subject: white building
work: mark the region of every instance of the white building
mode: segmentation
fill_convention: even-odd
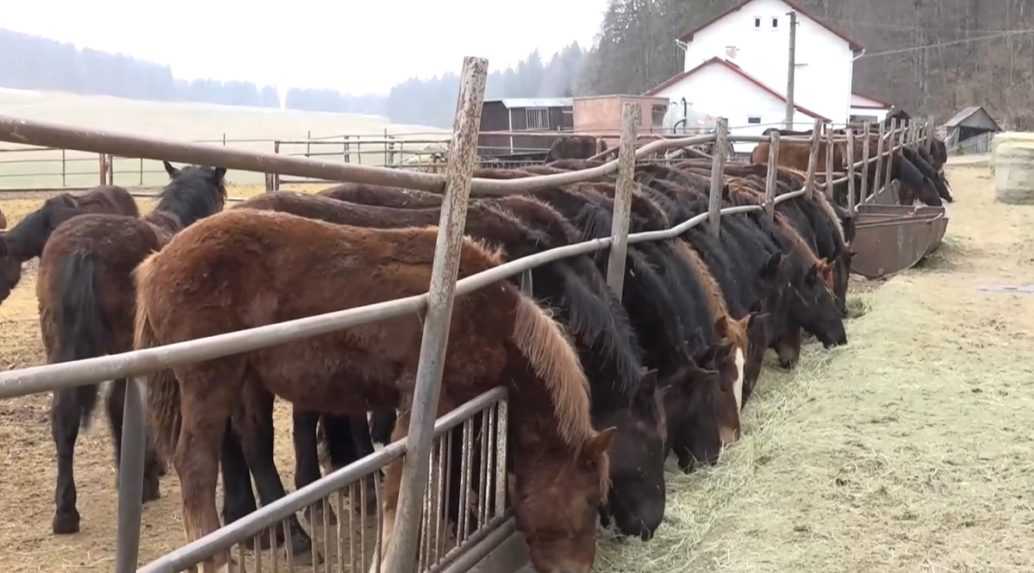
[[[677,123],[686,109],[727,118],[734,134],[761,134],[765,129],[784,125],[785,118],[790,19],[789,12],[797,13],[795,93],[795,124],[797,129],[810,129],[816,118],[846,124],[852,113],[853,62],[864,50],[860,45],[811,15],[791,0],[746,0],[701,26],[682,35],[677,42],[685,48],[684,71],[650,90],[647,95],[668,97],[671,102],[665,124],[671,126]]]

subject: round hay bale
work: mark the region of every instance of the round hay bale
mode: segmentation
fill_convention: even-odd
[[[998,145],[994,153],[993,159],[996,199],[1000,202],[1010,204],[1027,204],[1034,205],[1034,141],[1017,141],[1005,142]]]

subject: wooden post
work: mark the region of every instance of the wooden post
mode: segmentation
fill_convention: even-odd
[[[114,185],[115,165],[115,156],[108,154],[108,185]]]
[[[272,180],[271,188],[273,192],[279,191],[279,174],[273,173],[271,176],[271,182]],[[279,154],[280,150],[280,140],[274,140],[274,154]]]
[[[817,168],[819,147],[823,125],[822,120],[816,119],[814,124],[812,137],[810,146],[807,175],[805,185],[806,195],[809,200],[813,200],[816,183],[815,181]]]
[[[764,207],[769,219],[774,219],[775,209],[776,185],[777,180],[780,136],[779,131],[773,131],[770,135],[770,144],[766,176],[765,197]]]
[[[879,125],[876,155],[876,163],[872,191],[872,195],[877,193],[882,189],[883,167],[885,163],[884,152],[884,140],[886,129],[885,125],[882,121]]]
[[[346,135],[343,136],[343,163],[350,163],[349,154],[349,145],[348,141],[349,137]]]
[[[66,150],[62,148],[61,153],[61,173],[62,187],[67,186],[66,177]]]
[[[835,151],[832,125],[828,125],[826,133],[826,154],[825,158],[826,180],[825,190],[828,200],[833,201],[833,181],[835,177],[834,170],[834,151]]]
[[[307,130],[306,141],[306,146],[305,157],[309,159],[311,152],[311,130]]]
[[[637,131],[641,121],[641,108],[638,104],[624,103],[622,109],[622,128],[619,153],[619,169],[613,211],[611,236],[613,241],[609,253],[607,272],[607,282],[619,301],[622,297],[627,253],[627,238],[629,229],[633,192],[636,186],[634,178]]]
[[[870,131],[870,122],[863,122],[864,138],[862,144],[862,162],[861,183],[859,193],[859,202],[864,201],[868,192],[869,174],[871,166],[870,157],[870,142],[871,138]]]
[[[422,338],[407,439],[407,452],[403,460],[403,474],[392,536],[386,551],[388,573],[410,573],[416,570],[417,552],[424,493],[428,483],[429,457],[437,411],[456,283],[464,234],[467,205],[477,153],[478,135],[487,75],[487,60],[469,57],[464,60],[458,103],[446,173],[446,188],[441,212]]]
[[[722,192],[724,180],[724,167],[728,130],[728,119],[719,117],[716,123],[715,148],[712,164],[709,201],[709,229],[713,236],[718,237],[720,233],[720,225]]]
[[[98,155],[99,167],[99,185],[104,186],[106,183],[107,168],[106,165],[106,155],[102,153]]]
[[[847,166],[848,188],[848,212],[850,217],[854,217],[854,213],[856,202],[856,188],[854,175],[855,173],[854,151],[855,139],[854,130],[848,127],[846,131],[847,139],[845,153]]]
[[[143,158],[139,158],[139,185],[143,187],[144,179],[144,162]]]
[[[933,115],[929,115],[927,118],[927,125],[926,140],[925,144],[927,153],[931,155],[935,137],[935,119]]]

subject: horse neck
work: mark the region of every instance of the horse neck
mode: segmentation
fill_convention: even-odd
[[[174,235],[184,227],[179,216],[172,212],[168,211],[155,210],[142,219],[143,221],[155,230],[162,244],[166,243]]]
[[[50,234],[45,228],[39,225],[34,225],[35,219],[42,216],[38,211],[24,218],[20,222],[10,229],[0,233],[6,243],[7,255],[23,262],[41,255]]]

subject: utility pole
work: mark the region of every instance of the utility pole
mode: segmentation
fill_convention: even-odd
[[[787,14],[790,16],[789,36],[790,34],[788,64],[788,72],[786,98],[786,108],[785,121],[787,130],[792,130],[795,110],[794,100],[795,82],[796,54],[796,46],[797,16],[796,12],[792,11]]]

